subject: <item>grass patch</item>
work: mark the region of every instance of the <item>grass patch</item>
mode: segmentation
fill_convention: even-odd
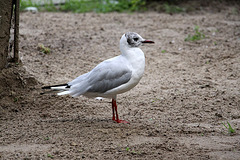
[[[30,7],[37,7],[37,9],[39,5],[35,3],[34,3],[30,0],[21,0],[20,3],[20,11],[23,11],[25,8]]]
[[[47,136],[48,137],[44,137],[45,142],[46,141],[51,139]]]
[[[47,158],[48,157],[52,159],[54,158],[54,156],[50,154],[47,154]]]
[[[167,3],[164,3],[163,6],[164,13],[165,12],[169,14],[172,14],[177,13],[186,12],[186,9],[175,5],[171,5]]]
[[[224,127],[227,129],[230,134],[232,134],[236,132],[235,129],[234,130],[229,122],[227,122],[228,128],[223,122]]]
[[[18,102],[19,100],[19,98],[18,97],[14,97],[13,100],[14,102]]]
[[[185,41],[197,41],[205,38],[205,34],[199,31],[199,26],[195,26],[194,30],[195,32],[195,34],[193,35],[188,35],[185,39]]]
[[[126,151],[132,154],[140,154],[140,152],[137,152],[133,150],[129,150],[131,149],[128,147],[126,147]]]
[[[76,13],[95,12],[100,13],[115,12],[113,11],[120,12],[129,12],[140,11],[145,10],[145,6],[146,2],[145,0],[117,0],[66,0],[66,2],[59,5],[55,5],[52,0],[49,1],[45,0],[43,4],[41,4],[33,3],[32,0],[21,0],[20,5],[20,10],[22,11],[27,7],[35,7],[39,9],[37,10],[44,11],[51,11],[55,12],[57,11],[72,12]]]
[[[161,50],[161,53],[166,53],[166,50]]]
[[[42,44],[38,44],[38,50],[43,53],[45,54],[49,54],[51,52],[50,48],[46,47]]]

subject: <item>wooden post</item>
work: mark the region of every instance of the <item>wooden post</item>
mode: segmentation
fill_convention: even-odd
[[[14,17],[15,19],[14,24],[15,22],[14,27],[14,56],[13,58],[15,63],[19,63],[19,1],[21,0],[14,0],[15,2]]]
[[[10,35],[11,22],[12,14],[13,4],[12,0],[0,0],[0,70],[6,67],[7,65],[8,48]]]

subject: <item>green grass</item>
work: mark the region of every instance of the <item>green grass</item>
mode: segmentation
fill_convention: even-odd
[[[42,44],[38,44],[38,50],[41,50],[39,51],[45,54],[49,54],[51,52],[50,48],[46,47]]]
[[[197,41],[205,38],[205,34],[199,31],[199,26],[195,26],[194,30],[195,32],[195,34],[193,35],[188,35],[185,39],[185,41]]]
[[[20,3],[20,11],[23,11],[25,8],[30,7],[38,7],[38,5],[34,3],[30,0],[21,0]]]
[[[47,154],[47,158],[48,157],[52,159],[54,158],[54,156],[50,154]]]
[[[133,150],[129,150],[131,149],[128,147],[126,147],[126,151],[132,154],[140,154],[140,152],[137,152]]]
[[[14,97],[13,101],[16,102],[18,102],[19,98],[18,97]]]
[[[166,50],[161,50],[161,53],[166,53]]]
[[[228,126],[228,128],[223,122],[224,127],[227,129],[230,134],[235,133],[235,129],[233,129],[229,122],[227,122]]]
[[[48,137],[44,137],[45,142],[46,141],[51,139],[47,136]]]
[[[51,11],[55,12],[57,11],[72,12],[76,13],[95,12],[100,13],[115,12],[113,11],[120,12],[131,12],[145,10],[145,5],[146,1],[144,0],[120,0],[116,1],[112,0],[68,0],[63,4],[59,6],[54,5],[52,0],[49,1],[45,0],[46,4],[47,5],[42,5],[34,3],[30,0],[21,0],[20,5],[20,10],[22,11],[27,7],[35,7],[39,9],[37,10],[44,11]]]
[[[231,11],[231,13],[235,15],[239,14],[239,10],[237,8],[233,7]]]
[[[163,8],[164,11],[169,14],[177,13],[186,12],[186,9],[175,5],[167,4],[169,3],[164,3]]]

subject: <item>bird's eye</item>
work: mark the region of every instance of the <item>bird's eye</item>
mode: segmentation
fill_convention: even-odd
[[[133,38],[134,41],[138,41],[138,38]]]

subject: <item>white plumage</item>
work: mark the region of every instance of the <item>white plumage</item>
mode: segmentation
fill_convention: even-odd
[[[116,98],[117,94],[123,93],[131,89],[136,86],[142,77],[144,72],[145,64],[145,57],[143,51],[139,47],[143,43],[155,43],[152,41],[146,40],[136,33],[132,32],[128,32],[121,37],[120,42],[120,47],[121,55],[115,57],[104,61],[99,64],[93,69],[89,72],[81,75],[67,84],[51,86],[43,87],[43,89],[47,89],[58,90],[63,91],[58,93],[58,95],[64,95],[68,94],[74,97],[82,95],[88,97],[97,97],[112,98],[113,120],[119,123],[125,123],[127,121],[119,120],[117,112]],[[115,111],[116,113],[116,119],[115,116]]]

